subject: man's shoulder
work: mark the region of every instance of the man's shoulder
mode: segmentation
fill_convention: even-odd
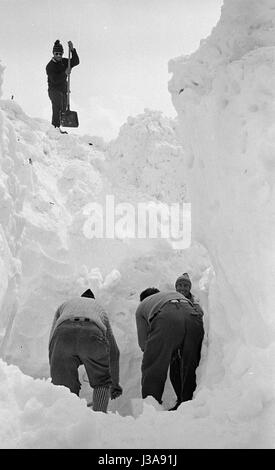
[[[57,309],[62,310],[72,303],[72,301],[73,301],[77,298],[73,298],[66,300],[57,307],[59,308]]]
[[[174,300],[178,299],[182,300],[186,300],[186,298],[180,293],[175,290],[164,290],[166,291],[162,291],[157,294],[154,295],[159,296],[155,298],[157,299],[160,300]]]
[[[191,294],[191,301],[196,304],[200,304],[200,300],[198,296],[193,294]]]
[[[47,63],[46,68],[47,69],[54,65],[54,63],[52,59]]]
[[[158,302],[160,298],[162,298],[161,292],[158,292],[146,297],[146,298],[141,301],[136,311],[136,315],[141,315],[148,311],[146,310],[149,308],[151,308],[151,305]]]
[[[83,297],[79,296],[80,297],[76,296],[69,299],[62,304],[63,308],[76,306],[93,309],[105,311],[105,310],[101,304],[96,300],[92,298]]]
[[[145,318],[145,320],[148,316],[149,311],[150,309],[149,305],[151,304],[149,301],[149,300],[151,296],[149,296],[144,299],[144,300],[140,302],[136,310],[136,312],[135,314],[137,319],[140,318]]]
[[[138,316],[142,313],[143,308],[142,307],[142,301],[138,306],[136,310],[135,315]]]
[[[82,304],[87,303],[87,301],[92,301],[95,299],[86,298],[79,296],[74,296],[63,302],[64,303],[60,306],[64,306],[63,307],[77,304],[81,305]]]

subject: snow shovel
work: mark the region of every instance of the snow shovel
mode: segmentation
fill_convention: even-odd
[[[65,111],[62,111],[60,117],[61,126],[66,127],[78,127],[79,125],[77,113],[78,112],[70,110],[70,78],[71,68],[70,64],[71,58],[71,50],[69,46],[68,61],[68,69],[67,90],[67,94],[66,107]]]

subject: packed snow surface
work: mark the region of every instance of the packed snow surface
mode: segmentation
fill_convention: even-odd
[[[275,0],[226,0],[224,4],[220,21],[195,54],[170,60],[169,66],[172,76],[168,86],[178,115],[178,122],[165,118],[160,112],[147,110],[141,115],[129,118],[114,141],[107,143],[94,135],[62,135],[42,119],[30,119],[14,101],[0,100],[0,352],[0,448],[275,448],[274,390],[275,376],[274,261],[275,218],[274,214],[275,136],[274,78],[275,72]],[[175,398],[168,381],[162,407],[150,397],[142,401],[140,394],[140,367],[142,354],[138,348],[134,314],[138,304],[140,291],[147,287],[173,288],[176,277],[184,271],[189,272],[193,285],[193,292],[199,296],[204,310],[205,335],[200,366],[197,371],[197,389],[193,400],[182,404],[176,412],[167,412]],[[64,387],[51,385],[47,353],[48,337],[55,310],[66,299],[82,293],[87,287],[91,288],[108,313],[121,353],[121,382],[124,392],[120,398],[111,402],[107,414],[93,412],[86,406],[91,394],[85,371],[80,369],[82,388],[80,399]],[[177,203],[183,207],[183,229],[181,237],[143,237],[127,221],[124,214],[138,216],[140,204],[163,208]],[[192,242],[190,248],[190,208],[192,203]],[[166,229],[165,221],[160,220],[157,229]],[[91,218],[91,211],[96,208],[98,219]],[[4,75],[1,67],[0,86]]]

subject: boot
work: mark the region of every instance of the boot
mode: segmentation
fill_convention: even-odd
[[[181,403],[180,401],[177,401],[175,405],[173,405],[175,406],[171,408],[167,411],[173,411],[177,410],[177,409]]]

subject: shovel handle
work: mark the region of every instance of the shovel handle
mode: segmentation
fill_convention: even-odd
[[[71,109],[70,108],[70,82],[71,64],[71,50],[69,45],[68,58],[68,67],[67,84],[67,110]]]

